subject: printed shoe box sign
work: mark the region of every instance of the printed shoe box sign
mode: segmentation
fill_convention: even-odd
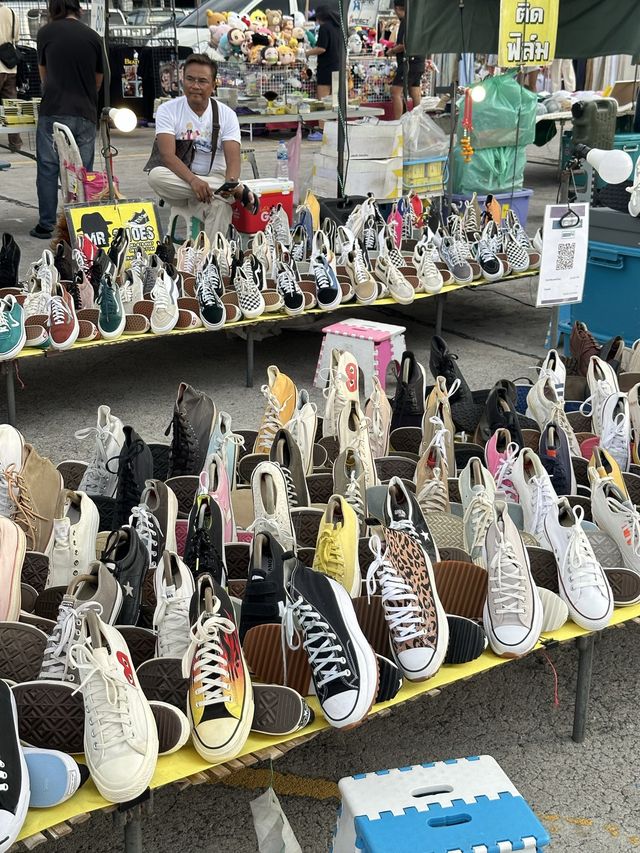
[[[93,202],[75,205],[65,205],[65,211],[72,239],[82,234],[90,238],[98,248],[107,249],[110,245],[115,230],[123,227],[128,230],[130,240],[127,256],[128,261],[133,259],[138,248],[148,255],[153,254],[158,241],[162,239],[156,207],[152,200],[144,199],[129,199],[121,202]]]

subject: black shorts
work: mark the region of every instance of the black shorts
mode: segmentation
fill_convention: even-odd
[[[410,57],[408,64],[408,88],[419,87],[424,73],[425,61],[425,57]],[[404,83],[404,74],[403,63],[399,65],[391,85],[403,87]]]
[[[317,85],[330,86],[332,85],[332,71],[324,69],[318,69],[316,75],[316,81]]]

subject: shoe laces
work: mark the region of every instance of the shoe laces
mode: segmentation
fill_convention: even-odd
[[[85,491],[90,494],[102,494],[102,490],[112,474],[107,468],[107,443],[113,437],[108,427],[88,427],[75,432],[75,438],[81,441],[91,438],[95,438],[95,442],[93,455],[87,466],[83,478],[85,485]]]
[[[475,208],[468,200],[466,203],[462,221],[465,227],[465,230],[474,233],[478,230],[479,225]]]
[[[86,273],[89,271],[90,265],[87,259],[82,251],[75,247],[72,251],[72,262],[75,266],[77,270]]]
[[[189,634],[190,625],[189,618],[190,599],[183,597],[170,598],[163,594],[159,599],[157,609],[154,615],[154,629],[157,633],[158,657],[177,657],[182,656],[189,646],[190,641]]]
[[[134,271],[142,280],[148,267],[148,261],[147,257],[143,252],[138,250],[130,264],[130,269]]]
[[[121,744],[135,742],[131,709],[126,686],[117,678],[113,668],[105,668],[100,660],[96,656],[96,651],[86,644],[76,643],[70,648],[70,663],[77,668],[87,667],[88,671],[73,694],[82,691],[87,715],[85,722],[85,740],[90,735],[94,750],[99,751],[104,759],[108,750]]]
[[[526,586],[523,568],[518,561],[512,544],[500,533],[496,551],[489,565],[489,591],[492,595],[497,614],[504,615],[525,614],[526,592]]]
[[[466,262],[466,258],[464,254],[461,240],[451,239],[447,245],[442,247],[444,251],[445,258],[449,260],[452,265],[462,264]]]
[[[531,531],[534,535],[538,536],[544,531],[544,519],[551,509],[555,507],[556,501],[556,496],[547,476],[532,476],[529,482],[533,488],[530,493],[534,518],[535,531]]]
[[[4,474],[7,484],[8,497],[15,505],[13,520],[23,528],[27,541],[27,550],[34,550],[37,544],[36,529],[37,520],[47,523],[48,519],[34,511],[30,492],[26,485],[22,475],[16,471],[15,466],[11,465],[5,470]]]
[[[298,507],[299,504],[297,492],[293,479],[292,471],[284,465],[279,465],[284,476],[287,493],[287,499],[290,507]]]
[[[198,273],[196,279],[197,282],[196,295],[200,302],[206,307],[210,307],[214,305],[218,305],[220,301],[214,285],[215,276],[208,275],[206,270]],[[211,267],[206,268],[211,270]]]
[[[387,557],[388,549],[383,552],[380,537],[375,534],[370,538],[369,547],[375,557],[366,574],[366,583],[367,597],[369,601],[379,587],[381,591],[382,603],[390,632],[397,645],[424,637],[429,633],[424,614],[417,595],[411,585],[401,577],[392,561]]]
[[[478,243],[477,246],[478,257],[481,263],[496,259],[495,258],[495,253],[493,249],[488,240],[481,239]]]
[[[318,541],[316,551],[318,564],[322,567],[322,571],[340,583],[343,582],[345,575],[345,562],[344,555],[337,532],[333,531],[329,528],[326,528],[321,531]]]
[[[519,451],[519,446],[514,442],[510,442],[507,446],[505,453],[500,459],[498,466],[494,475],[497,490],[504,492],[512,501],[518,502],[519,496],[511,480],[512,469]]]
[[[347,661],[344,655],[344,650],[336,634],[323,616],[301,596],[287,605],[283,621],[283,629],[288,647],[294,650],[300,646],[295,641],[294,615],[303,634],[302,645],[306,653],[313,675],[316,688],[321,688],[338,679],[351,677],[353,673],[346,666]]]
[[[229,668],[229,662],[224,652],[222,634],[232,635],[236,629],[234,622],[219,613],[220,604],[219,599],[214,599],[214,613],[202,613],[191,630],[191,641],[184,657],[185,662],[194,658],[194,664],[191,669],[193,673],[194,693],[196,697],[195,704],[197,708],[233,702],[233,698]]]
[[[365,509],[364,500],[361,487],[356,476],[355,471],[351,470],[345,491],[345,499],[354,511],[361,524],[364,520],[365,516]]]
[[[433,448],[437,448],[440,452],[445,460],[447,459],[448,448],[447,447],[447,437],[450,436],[450,430],[444,426],[444,421],[437,415],[429,417],[429,422],[434,425],[435,429],[433,436],[429,443],[425,449],[424,453],[430,452]]]
[[[471,546],[472,550],[483,547],[486,533],[493,520],[494,514],[494,504],[485,489],[472,499],[467,508],[464,514],[463,522],[466,527],[469,522],[473,533],[473,538]]]
[[[421,510],[425,513],[437,511],[442,512],[447,512],[449,507],[448,490],[442,478],[442,471],[438,465],[433,470],[434,477],[425,481],[416,497]]]
[[[334,288],[334,284],[329,275],[324,265],[320,263],[314,263],[313,270],[317,289],[328,288]]]
[[[238,300],[244,304],[246,308],[256,308],[260,303],[260,292],[252,276],[248,278],[242,275],[236,275],[234,282],[234,286],[238,296]]]
[[[181,254],[181,271],[187,274],[195,275],[198,262],[198,253],[194,247],[188,246]]]
[[[572,509],[576,520],[571,529],[568,546],[562,561],[561,571],[563,575],[567,574],[572,591],[579,591],[584,588],[591,588],[595,586],[601,591],[605,592],[605,587],[602,572],[588,539],[581,525],[584,515],[582,507],[578,506]]]
[[[144,505],[139,505],[132,508],[128,524],[137,531],[136,532],[149,553],[150,561],[150,568],[154,569],[156,567],[160,549],[159,547],[158,532],[160,525],[154,514],[149,511]]]
[[[284,296],[292,296],[298,293],[300,289],[297,284],[293,270],[287,265],[283,265],[283,266],[277,275],[277,290],[281,292]]]
[[[66,324],[72,320],[72,312],[67,304],[61,296],[52,296],[49,301],[49,310],[50,322],[54,325]]]
[[[614,457],[627,455],[629,447],[629,421],[625,416],[624,412],[619,412],[612,421],[603,425],[601,441],[603,445]]]
[[[259,433],[256,452],[269,452],[276,434],[278,430],[282,428],[281,413],[286,405],[287,400],[281,404],[277,397],[273,393],[269,385],[266,384],[262,386],[261,391],[266,400],[266,407]]]
[[[42,661],[40,678],[59,681],[75,681],[74,675],[69,673],[69,651],[72,641],[79,639],[84,615],[91,610],[101,617],[103,609],[101,604],[96,601],[87,601],[74,606],[73,600],[69,599],[65,596],[59,606],[56,623],[47,641]]]
[[[353,249],[353,266],[355,274],[356,283],[359,284],[366,283],[369,279],[369,272],[366,266],[362,250],[357,240]]]
[[[9,480],[14,478],[15,465],[10,465],[0,471],[0,515],[7,518],[12,517],[16,510],[16,504],[14,499],[9,496]],[[13,486],[13,493],[16,494],[19,488],[16,482]]]
[[[164,280],[164,276],[159,276],[151,292],[151,297],[155,304],[155,308],[161,311],[167,310],[174,304],[170,297],[169,288]]]
[[[270,210],[269,221],[273,230],[276,242],[288,244],[290,240],[290,231],[288,225],[285,225],[284,219],[280,212],[274,207]]]
[[[580,455],[579,447],[575,433],[561,402],[553,405],[550,415],[547,420],[548,423],[554,423],[564,431],[571,449],[572,455]]]
[[[173,415],[171,422],[165,431],[166,436],[172,430],[172,440],[170,452],[171,465],[173,469],[178,469],[182,472],[197,473],[193,470],[196,459],[197,438],[192,424],[182,409],[178,409]]]

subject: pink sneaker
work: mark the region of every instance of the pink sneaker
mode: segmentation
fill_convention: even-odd
[[[600,445],[600,438],[597,436],[593,436],[588,438],[581,442],[580,447],[581,454],[584,459],[590,460],[593,454],[593,450]]]
[[[2,581],[0,585],[0,621],[17,622],[20,613],[21,597],[21,574],[26,548],[26,538],[24,533],[18,525],[8,518],[0,517],[0,576]]]
[[[508,429],[500,428],[491,436],[485,447],[485,454],[486,464],[496,484],[497,491],[503,493],[507,500],[514,502],[519,502],[518,494],[510,478],[512,467],[520,449],[516,443],[511,441],[511,435]]]
[[[201,473],[201,488],[205,477],[207,481],[207,490],[209,494],[217,503],[221,511],[223,520],[224,542],[227,544],[238,541],[231,499],[231,490],[226,466],[218,454],[213,454],[208,470]]]

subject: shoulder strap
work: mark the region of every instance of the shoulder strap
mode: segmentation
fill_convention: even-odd
[[[16,19],[16,17],[13,9],[11,9],[12,18],[11,37],[11,42],[13,43],[16,41],[17,35],[15,31]]]
[[[220,130],[219,115],[219,110],[217,101],[213,98],[211,98],[212,119],[211,142],[211,154],[210,171],[213,166],[214,159],[217,151],[217,147]]]

